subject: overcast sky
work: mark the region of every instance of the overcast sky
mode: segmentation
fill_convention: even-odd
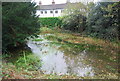
[[[70,0],[70,2],[81,2],[90,1],[88,2],[93,1],[95,2],[100,1],[108,2],[111,1],[120,1],[120,0]],[[31,0],[34,1],[38,4],[39,4],[39,1],[41,1],[42,5],[45,5],[52,4],[52,2],[53,0]],[[54,0],[55,1],[55,4],[66,3],[67,0]]]
[[[39,1],[41,1],[42,5],[52,4],[52,0],[35,0],[33,1],[37,2],[38,5]],[[65,3],[66,3],[66,0],[54,0],[56,4]]]
[[[37,2],[38,5],[39,3],[39,1],[41,1],[42,5],[45,5],[52,4],[52,2],[53,0],[33,0],[33,1]],[[55,0],[53,1],[55,1],[55,4],[66,3],[67,0]],[[82,2],[87,1],[94,1],[92,0],[70,0],[70,2],[77,2],[84,1]],[[96,1],[97,1],[98,0],[96,0]]]

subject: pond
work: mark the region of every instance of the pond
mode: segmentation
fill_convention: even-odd
[[[39,57],[42,62],[42,66],[38,68],[43,71],[42,72],[45,74],[49,74],[64,75],[73,75],[83,77],[91,77],[101,74],[110,73],[108,74],[113,73],[115,73],[110,71],[112,70],[109,70],[105,67],[107,66],[109,67],[110,62],[104,62],[103,64],[103,60],[99,60],[96,55],[92,52],[89,52],[85,50],[81,51],[79,51],[79,48],[77,51],[73,49],[73,50],[68,51],[64,48],[63,47],[61,51],[61,49],[62,45],[58,44],[50,44],[54,41],[50,41],[46,39],[45,40],[45,36],[51,35],[52,34],[48,34],[44,35],[39,35],[38,40],[41,39],[40,41],[36,41],[32,39],[30,39],[27,43],[27,44],[31,49],[33,53]],[[74,53],[69,51],[71,51],[74,51],[78,53],[76,54],[72,54]],[[107,64],[109,65],[106,65]]]

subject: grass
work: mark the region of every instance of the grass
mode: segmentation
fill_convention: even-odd
[[[3,56],[3,60],[4,62],[2,66],[2,72],[1,76],[6,79],[96,79],[103,78],[104,80],[105,76],[107,78],[116,77],[116,75],[112,74],[108,74],[108,76],[100,74],[100,75],[92,77],[80,77],[73,75],[65,75],[47,74],[43,74],[41,70],[40,72],[37,68],[41,66],[40,58],[37,57],[30,52],[24,51],[20,51],[22,52],[16,52],[19,54],[4,54]],[[89,51],[94,52],[96,53],[92,55],[98,57],[99,57],[100,60],[104,61],[104,63],[109,61],[110,62],[117,62],[113,60],[117,59],[115,55],[118,53],[117,49],[119,48],[117,44],[117,43],[112,42],[100,39],[93,38],[89,37],[79,36],[69,33],[60,33],[60,31],[58,30],[53,30],[46,27],[42,27],[41,30],[41,34],[53,34],[55,35],[50,35],[45,37],[46,39],[54,41],[50,44],[61,45],[61,48],[58,49],[62,50],[66,50],[66,52],[70,52],[70,53],[74,52],[72,50],[76,51],[77,54],[78,52],[79,51],[87,50]],[[114,67],[110,66],[111,65],[106,65],[106,68],[111,70],[114,71],[115,71]],[[42,41],[42,39],[37,39],[39,38],[32,40],[34,41]],[[108,54],[103,54],[106,53]],[[99,61],[98,63],[100,63]],[[100,53],[97,53],[98,52]],[[14,56],[15,55],[17,56]],[[96,60],[95,61],[96,63]],[[112,77],[109,77],[110,76]]]
[[[6,79],[10,78],[13,79],[21,79],[26,78],[30,78],[34,75],[30,75],[30,73],[35,72],[37,72],[38,69],[41,65],[40,58],[39,58],[31,53],[32,52],[22,51],[24,52],[19,52],[20,54],[19,53],[17,57],[15,56],[11,56],[13,55],[9,56],[8,54],[6,55],[5,53],[5,57],[3,54],[4,58],[3,59],[4,62],[2,66],[2,75],[3,73],[2,77]]]
[[[117,57],[118,52],[119,54],[118,50],[119,51],[118,49],[120,49],[120,45],[119,47],[118,43],[105,40],[91,37],[88,37],[80,35],[76,35],[73,33],[62,33],[56,30],[56,32],[54,32],[54,35],[49,35],[45,37],[46,39],[54,41],[51,43],[57,45],[61,45],[62,46],[58,49],[65,51],[63,50],[66,50],[66,53],[69,54],[78,54],[78,52],[85,50],[89,51],[91,53],[89,58],[97,60],[94,62],[99,63],[101,63],[98,61],[101,61],[105,67],[106,65],[107,67],[105,68],[108,70],[113,72],[117,72],[116,67],[115,65],[118,60]],[[108,63],[112,64],[108,66],[107,66],[107,62]],[[94,67],[97,67],[95,63]],[[47,33],[42,33],[45,34]],[[49,33],[51,33],[50,31]],[[98,76],[97,78],[99,78]],[[105,78],[105,75],[104,76]]]
[[[33,39],[35,40],[31,40],[34,41],[43,41],[43,39]]]
[[[108,48],[113,49],[119,49],[120,47],[120,42],[115,43],[117,42],[111,42],[106,40],[90,37],[85,37],[81,35],[82,36],[78,36],[73,33],[67,33],[63,32],[65,33],[60,33],[60,31],[58,30],[53,30],[49,28],[45,27],[42,27],[41,30],[41,34],[43,34],[50,33],[56,35],[54,36],[47,36],[46,38],[49,40],[55,39],[54,40],[57,38],[59,38],[59,39],[73,43],[87,44],[96,46],[100,46],[104,48],[105,49],[110,49]]]
[[[25,69],[22,69],[22,68],[18,70],[18,68],[12,63],[4,63],[3,66],[2,71],[2,75],[0,75],[4,78],[2,79],[69,79],[67,78],[72,79],[77,79],[82,78],[82,77],[78,77],[74,75],[63,75],[49,74],[44,74],[41,72],[37,70],[30,71],[29,69],[29,71]],[[84,78],[88,78],[86,77],[84,77]]]
[[[43,27],[40,29],[41,33],[53,33],[55,32],[51,29],[46,27]]]
[[[55,42],[61,43],[60,42],[62,43],[60,44],[66,44],[67,46],[71,46],[71,47],[83,49],[83,50],[86,49],[93,51],[97,50],[96,51],[100,50],[105,52],[109,52],[113,56],[118,53],[119,50],[117,49],[120,49],[120,47],[118,43],[114,42],[111,42],[106,40],[90,37],[85,37],[81,35],[82,36],[79,36],[73,33],[64,33],[66,32],[62,33],[57,30],[53,30],[45,27],[42,28],[43,32],[40,34],[46,34],[45,31],[49,31],[50,30],[49,34],[50,33],[53,33],[54,31],[54,35],[50,35],[45,37],[46,39],[51,40]]]

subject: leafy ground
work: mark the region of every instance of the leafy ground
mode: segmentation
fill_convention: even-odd
[[[41,33],[39,34],[53,34],[55,35],[50,35],[45,37],[46,39],[54,41],[51,43],[54,44],[59,44],[63,47],[59,49],[62,50],[64,49],[61,49],[64,48],[68,51],[65,52],[71,52],[70,50],[74,49],[74,50],[78,51],[75,49],[81,49],[81,51],[86,50],[93,52],[94,52],[99,52],[103,54],[101,55],[98,54],[99,58],[97,58],[97,59],[101,59],[97,61],[95,58],[95,60],[94,62],[103,64],[104,62],[103,66],[105,63],[105,61],[109,63],[116,64],[117,61],[117,55],[119,52],[120,47],[120,43],[118,42],[112,42],[105,40],[88,37],[84,35],[82,35],[75,33],[71,33],[67,32],[67,33],[61,30],[56,28],[55,30],[50,29],[45,27],[44,27],[42,28],[41,29]],[[5,79],[39,79],[72,79],[76,78],[83,79],[91,79],[95,78],[97,79],[104,78],[102,79],[111,78],[117,78],[117,74],[115,72],[117,72],[117,70],[115,68],[118,66],[116,65],[114,66],[109,64],[105,66],[111,71],[115,71],[113,72],[115,74],[112,74],[108,73],[108,76],[104,75],[103,74],[98,76],[92,77],[80,77],[73,75],[65,75],[47,74],[43,74],[43,72],[38,70],[35,66],[38,65],[40,66],[41,65],[40,62],[36,56],[33,56],[31,52],[21,51],[23,52],[17,52],[20,53],[17,57],[15,56],[3,55],[2,73],[2,77]],[[43,41],[40,39],[36,39],[32,41]],[[96,67],[103,68],[102,66],[98,66]],[[104,70],[102,71],[107,71],[105,70]]]
[[[86,50],[90,52],[92,54],[89,54],[89,59],[87,60],[93,60],[92,65],[93,66],[98,68],[102,70],[102,74],[101,71],[99,75],[97,75],[97,78],[117,78],[118,74],[117,75],[118,69],[118,58],[120,46],[120,41],[112,42],[107,40],[99,39],[82,35],[78,33],[74,33],[68,32],[66,34],[66,30],[65,32],[59,29],[55,29],[55,31],[52,30],[48,28],[43,27],[45,28],[42,28],[42,34],[47,34],[45,33],[52,34],[47,36],[46,35],[46,39],[54,41],[54,42],[51,43],[53,44],[57,44],[62,45],[60,49],[61,50],[67,49],[66,50],[65,52],[69,54],[70,53],[77,54],[80,49],[82,53],[83,50]],[[95,76],[94,78],[96,78]],[[106,73],[108,74],[105,74]],[[100,75],[101,74],[103,75]]]
[[[86,44],[90,44],[98,46],[101,46],[105,48],[115,48],[115,49],[119,48],[120,44],[120,41],[119,41],[116,43],[105,40],[95,38],[89,37],[84,36],[86,35],[82,35],[75,33],[71,33],[73,34],[69,33],[61,32],[59,29],[55,30],[57,29],[53,30],[49,29],[50,28],[43,27],[42,29],[41,27],[42,34],[47,33],[52,33],[56,35],[56,37],[60,38],[60,39],[74,43],[79,43],[83,44],[81,43]]]
[[[46,36],[46,39],[54,41],[53,40],[56,42],[57,41],[61,42],[60,44],[68,43],[68,44],[76,46],[76,47],[82,45],[81,49],[91,49],[89,50],[94,51],[98,49],[101,50],[105,51],[109,52],[108,51],[113,54],[113,55],[117,53],[118,54],[120,47],[120,41],[113,42],[107,41],[109,40],[104,40],[90,37],[84,36],[86,35],[81,35],[77,33],[66,33],[62,31],[61,32],[58,28],[57,31],[55,28],[55,31],[45,27],[41,28],[42,33],[40,34],[47,34],[45,33],[51,34],[55,34],[53,35]],[[117,58],[116,56],[115,60]]]

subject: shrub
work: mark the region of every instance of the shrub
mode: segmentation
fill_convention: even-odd
[[[46,18],[40,18],[40,23],[42,27],[47,27],[51,28],[56,27],[60,27],[62,23],[60,22],[62,22],[60,18],[58,17],[48,17]]]
[[[31,53],[28,53],[28,54],[25,52],[23,52],[23,55],[17,59],[18,60],[14,62],[14,63],[18,69],[20,68],[28,70],[37,70],[40,66],[41,68],[41,65],[40,58],[39,58]]]
[[[64,23],[62,23],[63,25],[62,24],[63,29],[69,30],[74,32],[78,32],[82,33],[85,29],[86,25],[86,17],[82,15],[80,13],[78,14],[71,14],[64,17],[62,22]]]

